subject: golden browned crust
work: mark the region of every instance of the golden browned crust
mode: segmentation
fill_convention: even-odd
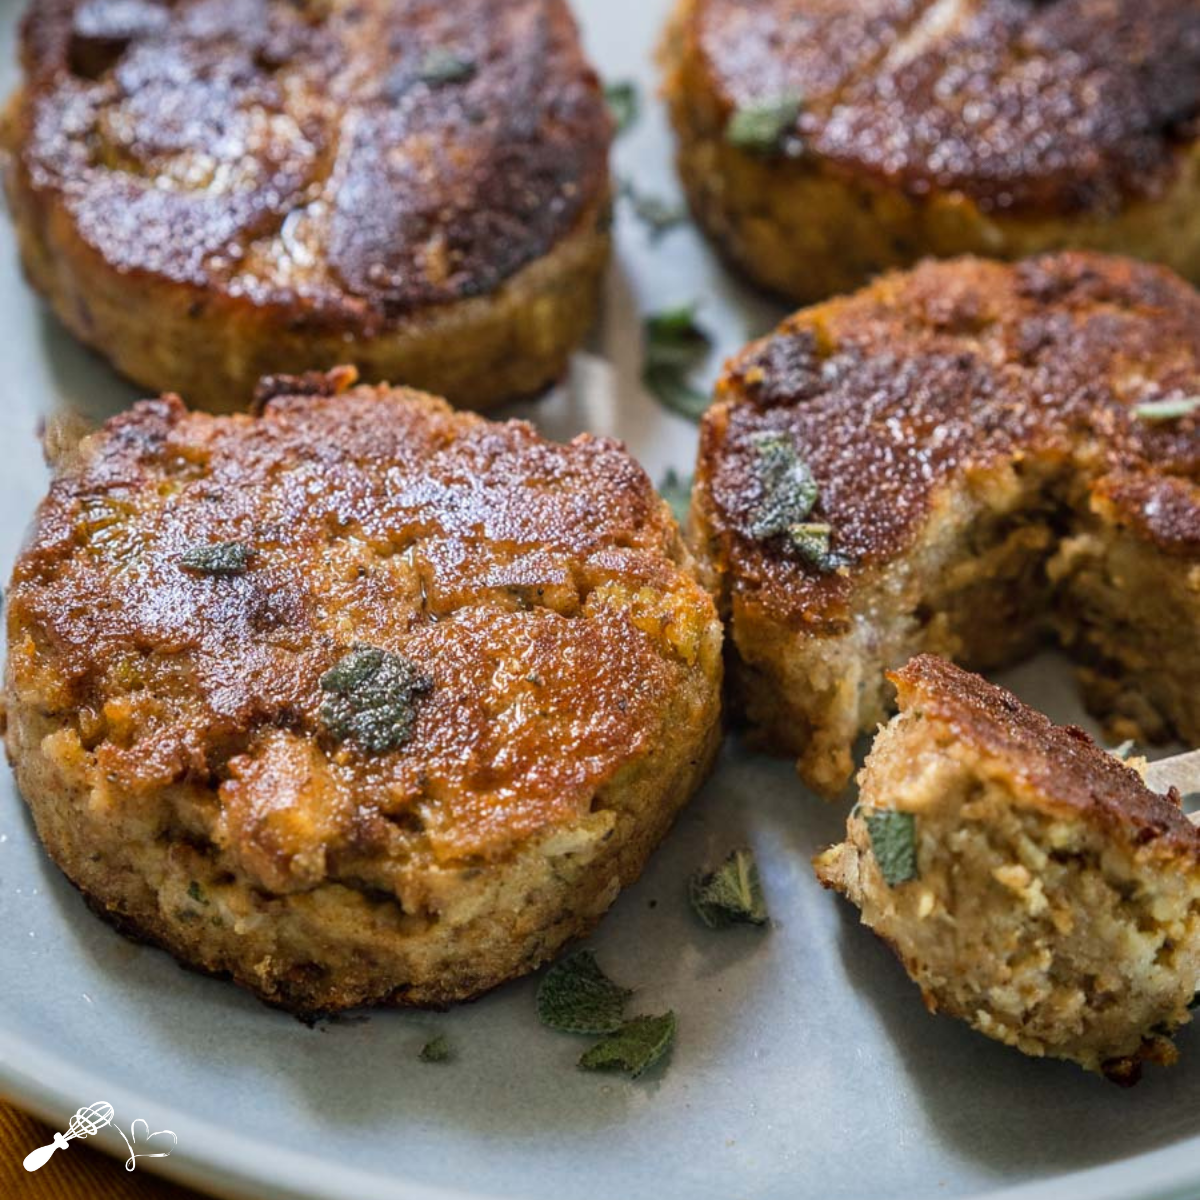
[[[709,764],[718,734],[720,628],[664,503],[618,444],[585,436],[564,447],[545,442],[525,423],[491,424],[415,392],[347,389],[352,372],[330,381],[266,382],[258,416],[213,417],[187,411],[177,398],[143,402],[85,441],[53,484],[9,590],[8,749],[49,851],[91,898],[195,965],[227,972],[265,998],[305,1011],[372,1001],[440,1002],[462,998],[544,961],[569,936],[589,927],[640,867]],[[411,663],[408,737],[373,746],[329,716],[330,671],[361,645]],[[229,543],[243,548],[224,575],[188,566],[190,549]],[[195,881],[206,904],[188,901]]]
[[[1200,970],[1200,831],[1182,813],[1177,793],[1163,797],[1146,789],[1137,770],[1104,751],[1080,729],[1056,726],[1008,692],[933,656],[923,654],[893,674],[901,711],[879,735],[860,775],[860,801],[848,819],[845,840],[815,858],[817,875],[861,908],[863,921],[893,948],[934,1012],[947,1013],[1028,1054],[1067,1058],[1124,1084],[1135,1082],[1144,1061],[1175,1062],[1172,1033],[1187,1021]]]
[[[442,388],[456,401],[476,408],[551,382],[591,317],[606,251],[607,155],[610,125],[596,76],[584,60],[570,13],[562,0],[472,0],[466,9],[419,1],[332,4],[253,0],[230,4],[56,0],[31,7],[23,29],[25,85],[10,108],[8,185],[27,271],[69,326],[144,386],[179,388],[211,408],[248,393],[259,374],[300,367],[328,367],[352,354],[371,373]],[[147,322],[121,321],[122,304]]]
[[[1177,792],[1165,797],[1148,789],[1136,769],[1098,746],[1082,728],[1057,725],[1006,690],[933,654],[917,655],[888,677],[896,687],[900,711],[919,711],[924,719],[942,723],[952,738],[990,759],[1004,761],[1008,781],[1051,815],[1082,819],[1129,846],[1177,859],[1181,857],[1200,865],[1200,830],[1185,817]]]
[[[776,743],[800,752],[809,743],[821,704],[861,706],[841,731],[837,767],[807,771],[824,789],[835,790],[849,773],[848,741],[878,720],[881,682],[866,665],[894,666],[923,647],[994,667],[1028,647],[1058,588],[1061,633],[1071,643],[1097,614],[1095,571],[1072,566],[1075,555],[1091,561],[1101,538],[1120,539],[1122,557],[1098,573],[1128,590],[1110,678],[1134,673],[1143,691],[1151,678],[1186,671],[1200,619],[1200,416],[1195,412],[1165,422],[1141,419],[1137,405],[1200,392],[1200,295],[1161,268],[1088,254],[1068,254],[1007,266],[975,260],[923,265],[909,274],[888,276],[855,296],[800,312],[730,363],[703,424],[694,503],[697,543],[744,665],[744,691]],[[779,438],[812,470],[820,495],[810,521],[829,524],[836,563],[819,570],[782,536],[755,536],[765,491],[759,463],[764,439]],[[788,663],[835,648],[848,657],[836,671],[853,697],[809,697]],[[1186,700],[1154,698],[1168,729],[1143,720],[1147,735],[1200,739],[1200,712]],[[1164,658],[1130,636],[1153,625],[1184,657]],[[1139,613],[1157,601],[1132,595],[1149,565],[1164,576],[1143,592],[1173,607],[1150,618]],[[858,679],[845,674],[847,663],[864,668]]]
[[[810,3],[805,0],[680,0],[663,45],[667,94],[680,144],[679,165],[697,216],[730,257],[762,285],[805,302],[857,286],[883,268],[909,265],[923,255],[989,254],[1012,258],[1072,245],[1161,260],[1192,277],[1200,277],[1200,223],[1193,216],[1200,184],[1200,15],[1191,0],[1013,2],[1009,0],[891,0],[886,4]],[[726,130],[735,111],[783,96],[803,102],[775,153],[757,154],[729,143]]]

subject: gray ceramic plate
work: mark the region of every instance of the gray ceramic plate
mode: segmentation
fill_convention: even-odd
[[[670,1062],[636,1084],[575,1070],[579,1042],[538,1027],[529,979],[444,1016],[390,1012],[310,1030],[221,984],[184,973],[161,953],[131,946],[94,919],[42,854],[6,771],[0,791],[0,1087],[57,1124],[81,1105],[106,1098],[125,1127],[137,1116],[179,1135],[175,1153],[150,1165],[228,1196],[515,1198],[522,1200],[888,1200],[900,1197],[1193,1197],[1200,1194],[1200,1036],[1182,1036],[1183,1063],[1126,1092],[1061,1064],[1030,1061],[927,1013],[890,955],[857,925],[851,909],[817,888],[807,862],[813,850],[836,835],[841,813],[803,794],[788,766],[728,748],[719,771],[659,852],[642,882],[622,897],[592,943],[616,978],[637,986],[642,1011],[677,1010],[679,1038]],[[553,437],[588,429],[623,436],[657,479],[668,466],[689,467],[695,429],[657,407],[637,384],[637,313],[698,296],[725,352],[781,315],[735,289],[691,230],[673,232],[656,246],[623,210],[606,325],[566,389],[527,410]],[[34,434],[40,417],[67,403],[101,417],[129,402],[133,394],[56,329],[21,282],[8,229],[0,224],[0,320],[6,396],[0,410],[0,568],[5,576],[45,479]],[[694,867],[745,841],[757,848],[774,921],[769,931],[705,932],[688,914],[683,883]],[[652,95],[651,47],[666,5],[658,0],[580,0],[589,45],[608,78],[636,75]],[[618,168],[648,190],[674,195],[662,115],[652,107],[618,150]],[[1080,718],[1066,669],[1050,657],[1010,674],[1008,682],[1060,719]],[[458,1053],[448,1066],[422,1065],[416,1052],[433,1033],[445,1033]],[[12,83],[14,5],[2,6],[4,85]],[[125,1154],[112,1129],[92,1143]]]

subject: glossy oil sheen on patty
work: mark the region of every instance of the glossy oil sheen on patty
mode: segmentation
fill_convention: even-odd
[[[493,424],[411,391],[345,387],[353,372],[264,383],[258,416],[215,417],[188,412],[176,397],[144,402],[111,421],[62,464],[9,590],[8,748],[50,854],[100,909],[197,966],[227,972],[266,999],[306,1013],[389,999],[432,1004],[466,997],[535,965],[592,925],[641,866],[709,765],[719,737],[720,629],[711,601],[694,578],[674,520],[642,471],[616,442],[584,436],[565,446],[545,442],[525,423]]]

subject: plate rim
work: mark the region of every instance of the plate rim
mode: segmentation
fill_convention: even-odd
[[[446,1188],[360,1170],[319,1155],[272,1145],[258,1146],[250,1138],[157,1101],[127,1087],[108,1085],[101,1076],[79,1067],[43,1048],[22,1042],[0,1025],[0,1092],[38,1118],[52,1124],[92,1096],[103,1097],[117,1109],[145,1111],[151,1124],[183,1123],[188,1127],[188,1146],[147,1167],[153,1173],[231,1200],[262,1200],[266,1188],[278,1200],[515,1200],[497,1193]],[[948,1196],[943,1200],[1192,1200],[1200,1190],[1200,1134],[1182,1141],[1116,1161],[997,1190]]]

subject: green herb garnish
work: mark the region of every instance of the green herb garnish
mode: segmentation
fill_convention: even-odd
[[[187,893],[190,899],[199,904],[207,906],[209,902],[203,889],[198,881],[194,880],[190,882]]]
[[[215,576],[235,576],[245,574],[252,552],[244,543],[232,541],[191,547],[180,556],[179,561],[183,567],[196,573]]]
[[[604,94],[614,125],[617,137],[627,132],[636,122],[640,115],[640,94],[635,83],[626,79],[606,85]]]
[[[474,62],[459,55],[445,47],[435,47],[426,53],[418,66],[416,78],[421,82],[433,86],[467,82],[475,76],[477,68]]]
[[[689,883],[689,899],[694,910],[707,927],[712,929],[723,928],[736,923],[766,924],[768,916],[757,865],[751,849],[735,849],[714,872],[698,871]]]
[[[664,1056],[674,1041],[677,1026],[675,1013],[668,1012],[658,1016],[640,1016],[626,1022],[586,1052],[579,1061],[580,1067],[589,1070],[621,1070],[636,1078]]]
[[[677,520],[682,524],[687,521],[690,509],[693,480],[692,475],[682,476],[670,467],[658,487],[659,493],[671,508]]]
[[[799,456],[790,437],[781,433],[765,432],[754,435],[753,440],[757,457],[755,472],[761,486],[761,498],[751,517],[750,532],[752,537],[761,540],[788,533],[795,527],[804,525],[820,497],[818,486],[807,464]]]
[[[849,559],[845,556],[832,551],[830,547],[832,530],[828,524],[807,522],[791,526],[788,531],[788,538],[791,545],[804,560],[819,571],[830,572],[849,564]]]
[[[1143,403],[1134,407],[1133,412],[1139,419],[1150,422],[1168,422],[1187,416],[1200,409],[1200,395],[1183,398],[1175,398]]]
[[[439,1035],[426,1043],[422,1048],[419,1055],[420,1061],[428,1063],[443,1063],[449,1060],[451,1056],[450,1044],[444,1035]]]
[[[623,181],[620,186],[620,193],[628,202],[635,216],[646,226],[652,241],[656,241],[670,231],[686,223],[687,217],[686,205],[666,201],[659,197],[640,192],[630,181]]]
[[[864,818],[871,841],[873,853],[886,883],[890,888],[916,879],[918,875],[915,816],[911,813],[889,810],[866,813]]]
[[[544,1025],[562,1032],[581,1034],[611,1033],[620,1027],[624,1018],[624,1007],[632,992],[608,979],[599,967],[592,951],[582,950],[560,961],[549,970],[538,987],[536,1001],[539,1018]]]
[[[422,673],[407,658],[370,646],[355,646],[320,678],[320,688],[328,694],[320,709],[320,719],[327,732],[338,741],[354,739],[367,753],[381,753],[396,749],[408,741],[415,721],[417,700],[432,690],[433,680]]]
[[[688,376],[707,357],[712,345],[711,337],[695,320],[696,305],[685,305],[649,316],[644,322],[645,348],[643,366],[643,382],[664,406],[692,420],[698,420],[708,406],[711,398],[697,389],[690,383]]]
[[[785,93],[738,108],[727,123],[725,130],[725,140],[738,149],[758,155],[772,155],[780,153],[785,147],[787,137],[792,132],[803,105],[802,99],[797,93]]]

